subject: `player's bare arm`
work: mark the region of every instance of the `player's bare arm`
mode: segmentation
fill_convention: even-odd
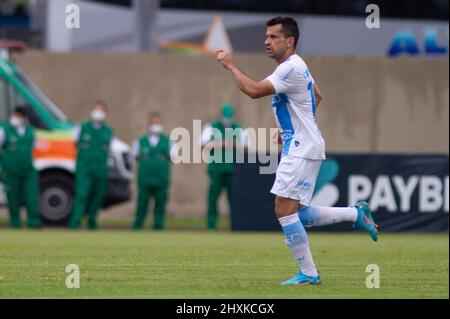
[[[242,92],[253,99],[275,94],[275,90],[272,84],[267,80],[263,80],[259,82],[254,80],[240,70],[235,64],[232,55],[228,51],[224,50],[216,50],[217,60],[227,69],[231,72],[237,85]]]
[[[314,85],[314,89],[315,97],[316,107],[318,107],[320,103],[323,99],[323,95],[321,93],[317,84],[315,82]]]

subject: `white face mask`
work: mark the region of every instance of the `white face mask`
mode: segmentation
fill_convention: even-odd
[[[149,132],[153,134],[160,134],[163,130],[163,126],[160,124],[153,124],[149,126]]]
[[[106,114],[101,110],[96,109],[91,112],[91,119],[96,122],[101,122],[105,120]]]
[[[233,123],[233,120],[229,118],[222,118],[222,124],[226,127],[231,127]]]
[[[12,126],[16,128],[22,126],[24,124],[24,120],[14,115],[13,114],[10,118],[9,122]]]

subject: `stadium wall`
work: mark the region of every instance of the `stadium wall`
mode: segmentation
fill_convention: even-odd
[[[204,123],[219,116],[221,104],[231,102],[236,106],[236,118],[247,127],[276,127],[269,98],[253,100],[241,94],[235,86],[229,74],[210,56],[185,56],[170,54],[54,54],[35,51],[13,55],[16,62],[52,99],[74,121],[82,121],[88,117],[94,100],[103,99],[110,104],[109,121],[114,128],[117,136],[129,143],[135,137],[146,132],[146,114],[153,110],[161,112],[165,119],[165,127],[169,131],[177,127],[184,127],[192,131],[193,119],[199,119]],[[449,63],[447,58],[398,59],[374,58],[306,56],[305,60],[309,67],[325,98],[318,110],[318,120],[329,152],[338,153],[449,154]],[[206,209],[207,175],[203,164],[174,165],[168,214],[186,217],[203,217]],[[275,64],[264,55],[244,54],[236,57],[237,63],[251,76],[260,80],[270,74]],[[133,215],[134,201],[112,209],[129,216]],[[228,211],[221,198],[222,215]]]

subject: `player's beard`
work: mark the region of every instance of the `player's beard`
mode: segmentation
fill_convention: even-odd
[[[281,49],[277,50],[275,50],[272,48],[266,48],[266,53],[267,53],[268,57],[277,61],[278,61],[283,57],[286,50]],[[270,49],[270,51],[267,50],[268,49]]]

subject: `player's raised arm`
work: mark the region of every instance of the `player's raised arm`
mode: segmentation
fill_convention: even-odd
[[[242,92],[253,99],[275,94],[275,90],[272,84],[267,80],[263,80],[259,82],[255,81],[240,70],[235,64],[232,56],[228,51],[224,50],[216,50],[217,60],[227,69],[230,71],[234,78],[237,85]]]

